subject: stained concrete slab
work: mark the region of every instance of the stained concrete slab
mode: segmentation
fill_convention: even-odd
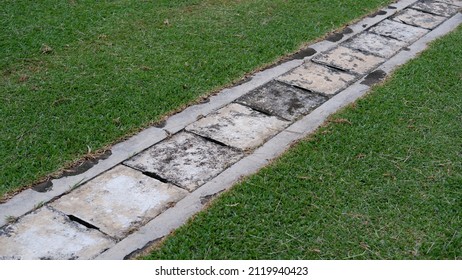
[[[310,62],[306,62],[306,63],[279,77],[277,80],[291,85],[300,87],[313,92],[324,94],[330,96],[335,94],[346,87],[356,79],[354,75],[330,68],[326,66],[317,64]]]
[[[433,29],[446,20],[446,18],[439,16],[430,14],[412,9],[406,9],[393,18],[393,20],[407,24],[428,29]]]
[[[93,229],[89,229],[77,223],[70,221],[68,217],[61,213],[52,210],[46,207],[42,208],[25,216],[15,223],[7,226],[0,230],[0,259],[26,259],[30,260],[43,259],[53,259],[57,260],[70,259],[92,259],[116,243],[98,231]]]
[[[307,114],[327,100],[327,98],[323,96],[305,91],[276,81],[273,81],[265,85],[248,93],[235,101],[260,111],[272,115],[278,116],[287,120],[293,121],[297,119],[301,116]]]
[[[355,73],[362,75],[366,74],[369,71],[376,68],[379,65],[385,61],[385,59],[374,55],[364,53],[360,51],[355,50],[341,46],[337,46],[336,48],[320,54],[313,58],[313,61],[319,63],[324,64]]]
[[[117,239],[120,239],[126,236],[131,232],[149,221],[187,195],[187,192],[170,184],[163,183],[157,180],[144,175],[140,172],[131,168],[119,165],[113,169],[103,174],[61,198],[51,204],[52,207],[68,215],[72,215],[93,225],[103,232]]]
[[[441,1],[425,0],[424,1],[420,1],[415,4],[416,5],[411,6],[411,8],[425,12],[430,13],[432,13],[440,16],[449,17],[457,13],[459,9],[458,8],[457,6],[451,5],[447,3],[442,3]]]
[[[411,43],[428,33],[428,30],[398,22],[390,20],[384,20],[384,21],[375,26],[368,31],[380,35],[403,41],[407,43]]]
[[[353,38],[345,43],[345,46],[372,54],[380,57],[389,58],[396,54],[399,50],[407,45],[405,42],[399,41],[395,39],[385,37],[372,33],[368,32],[364,32]]]
[[[144,172],[152,173],[189,191],[193,191],[209,180],[240,159],[244,154],[231,148],[214,143],[194,134],[184,132],[180,132],[172,137],[154,146],[126,161],[124,164]]]
[[[462,0],[438,0],[438,2],[442,2],[453,5],[460,7],[462,7]]]
[[[257,147],[290,124],[289,122],[281,120],[276,117],[266,115],[239,104],[231,104],[186,127],[186,130],[225,144],[226,145],[242,150],[249,150]]]

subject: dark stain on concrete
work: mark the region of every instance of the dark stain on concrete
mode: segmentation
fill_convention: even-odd
[[[53,182],[52,184],[51,180],[47,180],[47,181],[40,183],[32,187],[33,190],[42,193],[44,193],[52,190],[53,186]]]
[[[379,15],[383,15],[387,14],[387,12],[382,10],[379,11],[374,13],[368,16],[368,17],[372,18]]]
[[[64,171],[58,178],[66,177],[69,176],[73,176],[81,174],[85,172],[91,168],[95,165],[101,160],[107,159],[112,153],[109,149],[102,154],[96,157],[89,159],[87,159],[75,166],[70,169]]]
[[[360,83],[369,86],[371,86],[378,83],[383,80],[386,76],[388,74],[382,70],[376,70],[367,75],[363,81]]]
[[[348,28],[346,28],[340,32],[339,33],[335,33],[327,37],[326,40],[332,42],[337,42],[341,40],[345,35],[353,33],[353,31],[352,29],[347,27]]]
[[[290,60],[295,59],[303,59],[303,58],[312,56],[318,52],[314,49],[312,48],[306,48],[299,51],[291,56],[290,55]]]

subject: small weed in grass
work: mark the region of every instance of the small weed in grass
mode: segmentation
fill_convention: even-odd
[[[453,33],[435,43],[419,57],[397,71],[392,78],[383,85],[375,88],[367,98],[358,101],[355,105],[335,115],[329,125],[321,129],[308,140],[301,142],[273,164],[243,182],[214,202],[209,209],[178,230],[146,258],[153,259],[462,259],[462,253],[462,82],[461,76],[462,62],[462,26]]]

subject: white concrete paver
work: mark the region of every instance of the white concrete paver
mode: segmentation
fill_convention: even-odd
[[[190,133],[182,132],[150,148],[125,162],[125,164],[143,172],[147,172],[152,173],[189,191],[193,191],[210,179],[214,177],[243,156],[242,153],[230,148],[206,140],[200,137]]]
[[[130,232],[136,229],[150,220],[181,199],[186,196],[187,192],[172,185],[163,183],[157,180],[144,175],[136,170],[123,166],[118,166],[113,169],[92,180],[88,183],[80,187],[69,194],[62,197],[51,204],[52,207],[68,215],[72,215],[89,223],[100,229],[103,232],[117,239],[123,238]]]
[[[322,53],[318,55],[312,59],[314,62],[324,64],[338,68],[343,70],[348,71],[362,75],[377,67],[379,65],[385,61],[385,59],[374,55],[364,53],[360,51],[355,50],[341,46],[337,46],[337,47],[329,51]]]
[[[394,21],[389,20],[385,20],[374,27],[369,30],[369,31],[376,34],[393,38],[407,43],[411,43],[415,41],[427,33],[429,30],[421,28],[412,26]]]
[[[407,24],[428,29],[433,29],[446,20],[446,18],[441,16],[433,15],[423,12],[412,9],[407,9],[392,19],[400,22]]]
[[[186,127],[186,130],[215,140],[235,148],[242,150],[247,150],[255,148],[261,145],[268,139],[282,130],[290,123],[272,116],[268,116],[244,106],[237,104],[231,104]]]
[[[66,216],[61,213],[56,212],[46,207],[41,208],[21,218],[17,223],[8,226],[0,231],[0,259],[53,259],[57,260],[64,259],[92,259],[106,249],[114,245],[115,242],[101,233],[93,229],[89,229],[77,223],[70,221]]]
[[[356,79],[356,76],[348,73],[343,72],[321,65],[310,62],[307,62],[302,65],[287,73],[279,77],[277,80],[291,85],[300,87],[313,92],[324,94],[330,96],[334,95],[346,87]]]

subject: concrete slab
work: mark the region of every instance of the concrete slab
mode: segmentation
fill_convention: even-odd
[[[409,43],[411,43],[415,41],[427,33],[428,33],[428,30],[398,22],[387,19],[370,29],[369,31],[376,34],[388,37]]]
[[[313,58],[313,61],[319,63],[324,64],[348,71],[358,74],[363,75],[375,68],[379,65],[385,61],[385,59],[374,55],[368,54],[341,46],[337,46],[336,48],[320,54]]]
[[[411,8],[425,12],[426,12],[446,17],[449,17],[457,13],[459,9],[458,7],[453,5],[449,5],[448,3],[442,3],[441,1],[425,0],[424,1],[420,1],[413,5]]]
[[[181,199],[186,196],[187,192],[170,184],[166,184],[144,175],[140,172],[128,167],[122,166],[118,166],[113,169],[103,174],[61,198],[51,204],[52,207],[68,215],[72,215],[93,225],[103,232],[117,239],[121,239],[130,233],[146,223],[177,202]]]
[[[389,58],[396,54],[399,50],[407,45],[405,42],[399,41],[395,39],[385,37],[372,33],[368,32],[364,32],[353,38],[345,43],[345,46],[362,51],[385,58]]]
[[[77,223],[71,221],[63,214],[52,210],[46,207],[40,209],[25,216],[15,223],[7,226],[0,231],[0,259],[53,259],[57,260],[68,259],[93,259],[102,252],[115,244],[112,240],[105,236],[97,230],[89,229]]]
[[[186,130],[217,141],[232,147],[242,150],[249,150],[258,147],[271,137],[289,125],[289,122],[280,120],[277,117],[269,116],[238,104],[231,104],[186,127]]]
[[[412,9],[406,9],[393,18],[393,20],[407,24],[428,29],[433,29],[446,20],[446,18],[441,16],[433,15],[423,12]]]
[[[190,133],[182,132],[150,148],[125,162],[125,164],[141,171],[154,174],[187,190],[193,191],[209,180],[240,159],[244,154],[231,148],[206,140],[199,136]]]
[[[462,7],[462,0],[438,0],[438,2],[442,2],[453,5],[460,7]]]
[[[357,78],[354,75],[343,72],[321,65],[310,62],[308,62],[279,77],[277,80],[288,84],[306,89],[313,92],[324,94],[330,96],[335,94],[345,88]]]
[[[275,115],[290,121],[293,121],[297,119],[301,116],[307,114],[327,100],[327,98],[323,96],[305,91],[276,81],[273,81],[257,89],[252,91],[235,101],[255,109],[266,113],[270,115]]]

